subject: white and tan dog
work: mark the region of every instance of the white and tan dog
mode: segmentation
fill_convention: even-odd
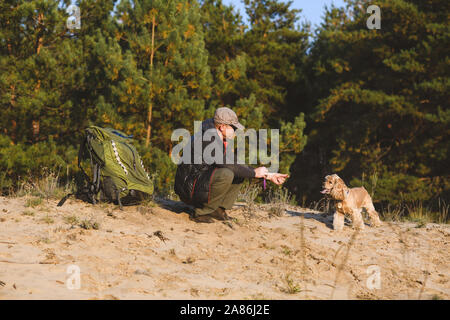
[[[354,227],[360,229],[364,229],[364,221],[361,213],[364,208],[368,211],[372,226],[380,226],[381,224],[378,214],[375,209],[371,198],[367,191],[364,187],[350,188],[347,187],[342,179],[336,174],[326,175],[321,193],[330,195],[336,202],[336,211],[334,215],[333,224],[334,230],[338,231],[343,229],[345,214],[350,216]]]

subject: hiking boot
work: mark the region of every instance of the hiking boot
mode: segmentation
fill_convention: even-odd
[[[190,216],[190,220],[191,220],[198,223],[213,223],[214,221],[214,219],[209,215],[211,214],[201,215],[195,215],[195,214]]]
[[[227,220],[231,220],[231,218],[227,215],[226,210],[220,207],[215,210],[215,211],[210,214],[209,214],[212,218],[223,221]]]

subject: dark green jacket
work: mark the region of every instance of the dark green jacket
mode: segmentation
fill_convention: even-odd
[[[201,164],[179,164],[177,169],[174,188],[176,193],[183,202],[202,208],[202,204],[207,203],[213,176],[215,171],[219,168],[227,168],[234,172],[236,182],[245,178],[253,178],[255,173],[253,168],[245,165],[237,164],[236,155],[233,156],[233,163],[225,163],[225,153],[222,163],[207,164],[203,158]],[[215,128],[213,118],[202,121],[202,136],[206,130]],[[211,143],[224,143],[217,134],[211,141],[202,141],[202,155],[205,148]],[[200,136],[194,134],[191,138],[190,142],[188,146],[191,151],[191,162],[194,163],[194,139],[201,138]]]

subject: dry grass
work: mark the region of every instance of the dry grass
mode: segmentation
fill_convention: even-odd
[[[35,177],[31,176],[21,181],[17,190],[10,192],[10,196],[17,197],[21,197],[25,196],[31,199],[36,199],[36,197],[42,201],[42,199],[60,199],[69,193],[72,193],[76,187],[74,181],[67,181],[63,186],[60,180],[60,169],[53,169],[43,168],[41,176]],[[34,202],[38,200],[30,200]]]
[[[418,223],[418,227],[422,227],[428,223],[437,223],[441,224],[448,223],[450,219],[449,213],[450,205],[445,201],[439,198],[433,205],[425,205],[422,201],[404,202],[394,206],[388,205],[386,209],[382,211],[382,217],[384,221],[407,222],[414,222]]]
[[[42,198],[34,197],[30,198],[29,197],[26,201],[25,207],[30,207],[34,208],[42,204]]]
[[[254,216],[254,212],[257,207],[255,200],[261,191],[261,187],[255,184],[249,183],[241,187],[238,197],[238,200],[243,200],[246,204],[246,205],[244,209],[244,215],[247,219],[252,217]]]
[[[303,205],[303,207],[306,207],[312,210],[322,212],[329,214],[334,213],[334,208],[333,201],[328,197],[324,197],[319,200],[320,201],[315,201],[311,203],[307,206]]]
[[[287,256],[290,256],[292,254],[292,250],[288,247],[284,245],[282,245],[282,253]]]
[[[302,282],[305,288],[306,295],[305,298],[308,299],[307,291],[308,292],[306,285],[306,281],[308,274],[308,267],[306,261],[306,250],[305,233],[304,217],[303,213],[300,217],[300,240],[301,254],[302,252],[301,259],[302,268],[301,270],[302,278]]]
[[[48,224],[53,224],[54,222],[53,218],[49,217],[48,215],[48,213],[45,217],[41,218],[41,221]]]
[[[64,217],[64,222],[71,225],[72,227],[78,224],[79,223],[79,219],[75,215],[72,215]]]
[[[276,187],[272,187],[265,192],[267,207],[265,208],[268,212],[269,216],[275,216],[279,217],[283,215],[289,205],[293,204],[293,198],[290,192],[285,188]],[[237,200],[245,202],[246,204],[244,211],[246,218],[254,217],[254,211],[259,207],[256,201],[262,190],[261,184],[253,183],[245,183],[241,188]]]
[[[403,276],[407,276],[409,268],[410,260],[410,253],[411,251],[409,245],[408,236],[406,232],[402,230],[399,226],[393,223],[389,223],[388,225],[394,234],[397,234],[398,240],[401,245],[401,261],[403,265],[402,272],[403,272]],[[411,299],[411,293],[409,287],[407,290],[407,295],[408,299]]]
[[[335,255],[333,261],[336,261],[339,254],[342,249],[346,246],[346,251],[340,264],[338,265],[334,282],[333,289],[331,293],[330,299],[333,299],[337,284],[341,274],[347,264],[349,257],[351,247],[353,246],[357,237],[359,233],[359,229],[356,229],[353,233],[348,243],[341,246],[340,246]]]
[[[286,188],[271,188],[268,194],[269,212],[269,216],[282,216],[285,212],[287,208],[287,207],[291,202],[292,196]]]
[[[300,286],[296,283],[294,281],[291,276],[291,274],[286,274],[282,279],[285,286],[281,288],[281,291],[285,293],[291,294],[295,294],[300,292],[301,290]]]
[[[404,217],[404,208],[401,206],[393,206],[389,204],[388,205],[385,211],[383,209],[380,215],[380,218],[385,221],[401,221],[402,217],[403,215]]]
[[[78,225],[82,228],[86,230],[91,230],[89,229],[97,230],[100,228],[100,224],[97,222],[91,219],[86,219],[82,221],[80,221],[82,222]]]

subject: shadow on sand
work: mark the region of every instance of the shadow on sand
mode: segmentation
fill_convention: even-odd
[[[291,210],[286,210],[286,213],[291,216],[302,216],[306,219],[313,219],[321,223],[325,224],[328,228],[333,229],[333,216],[325,213],[304,212],[293,211]]]
[[[178,201],[157,197],[155,197],[154,200],[158,205],[165,209],[173,212],[177,214],[185,213],[189,215],[193,215],[194,211],[194,207],[186,204],[182,201]],[[286,213],[291,216],[302,216],[306,219],[313,219],[319,222],[324,224],[327,228],[333,229],[333,216],[332,214],[309,212],[303,212],[290,210],[286,210]],[[246,205],[237,203],[233,207],[243,207]],[[350,222],[346,220],[346,225],[350,225]]]
[[[155,197],[153,201],[163,208],[178,214],[185,213],[192,215],[194,212],[194,207],[186,204],[184,203],[185,202],[166,199],[165,198]]]

